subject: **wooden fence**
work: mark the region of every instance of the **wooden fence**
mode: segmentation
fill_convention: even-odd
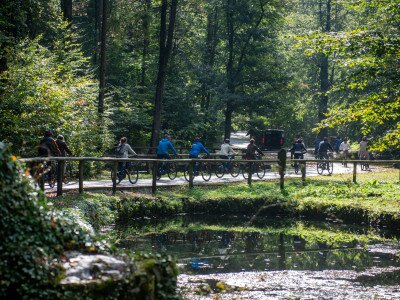
[[[117,180],[116,176],[118,169],[118,163],[123,162],[146,163],[151,167],[152,181],[152,185],[151,190],[154,195],[157,190],[157,172],[159,163],[163,163],[172,162],[178,165],[189,165],[188,174],[189,172],[189,179],[188,184],[191,189],[194,185],[193,182],[194,176],[193,171],[196,162],[200,162],[213,164],[235,162],[243,165],[264,164],[278,164],[280,188],[284,189],[285,172],[287,163],[299,163],[301,172],[301,179],[305,182],[308,163],[321,163],[322,161],[317,159],[293,159],[286,161],[286,151],[282,150],[278,155],[278,159],[247,160],[241,159],[230,160],[224,159],[175,159],[167,160],[163,159],[141,158],[121,158],[99,157],[49,157],[23,158],[18,160],[23,163],[38,164],[45,162],[54,161],[58,162],[56,181],[57,185],[57,195],[63,195],[63,188],[64,166],[66,162],[73,161],[78,161],[78,187],[79,193],[83,193],[84,171],[85,162],[96,162],[112,163],[112,190],[114,194],[117,189]],[[357,184],[357,165],[367,162],[370,165],[391,165],[395,164],[400,165],[400,160],[372,160],[368,161],[335,159],[329,159],[322,162],[337,163],[341,163],[345,162],[353,165],[353,182]],[[253,167],[249,167],[247,182],[250,186],[252,183]],[[44,181],[39,179],[39,184],[44,190]],[[399,171],[399,182],[400,180],[400,169]]]

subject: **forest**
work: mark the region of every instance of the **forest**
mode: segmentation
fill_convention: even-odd
[[[76,156],[102,156],[115,146],[120,137],[125,136],[133,147],[154,147],[163,133],[168,132],[177,146],[185,147],[198,135],[208,146],[220,144],[223,138],[229,138],[232,132],[255,129],[276,128],[285,130],[287,142],[300,135],[310,147],[317,136],[348,136],[353,143],[367,135],[374,151],[393,151],[400,147],[400,0],[85,0],[5,1],[0,7],[0,141],[11,144],[13,153],[19,156],[36,156],[38,143],[46,129],[64,135]]]

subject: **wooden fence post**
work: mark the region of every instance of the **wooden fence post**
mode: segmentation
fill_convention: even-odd
[[[113,165],[113,169],[112,184],[113,184],[112,189],[112,193],[115,194],[117,189],[117,181],[118,165],[118,161],[114,161]]]
[[[253,164],[254,163],[250,162],[248,164],[248,177],[247,182],[250,187],[252,184],[252,178]]]
[[[84,161],[80,160],[79,159],[79,164],[78,168],[79,172],[79,194],[82,194],[83,192],[83,171]]]
[[[357,175],[357,162],[354,162],[353,165],[353,183],[357,183],[356,177]]]
[[[189,170],[188,168],[189,176],[189,188],[193,188],[194,184],[193,185],[194,177],[194,165],[195,163],[192,159],[189,164]]]
[[[44,191],[45,189],[44,172],[45,171],[44,166],[44,161],[43,161],[38,164],[37,169],[42,170],[42,173],[41,174],[39,173],[38,183],[41,190]]]
[[[278,153],[279,166],[280,184],[280,189],[283,190],[284,188],[284,178],[286,166],[287,151],[285,149],[281,149]]]
[[[63,193],[63,189],[62,191],[63,186],[64,172],[65,161],[63,160],[59,160],[56,168],[57,170],[57,196],[61,196]]]
[[[306,162],[300,164],[302,177],[302,182],[304,183],[306,179]]]
[[[155,195],[156,193],[157,187],[156,183],[157,181],[157,171],[158,161],[154,161],[152,165],[152,194]]]

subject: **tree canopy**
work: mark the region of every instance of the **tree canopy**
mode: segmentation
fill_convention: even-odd
[[[363,135],[371,138],[375,151],[399,149],[399,119],[399,1],[305,0],[104,0],[101,4],[94,0],[57,1],[10,2],[1,7],[0,30],[0,140],[13,144],[13,151],[21,156],[34,155],[43,130],[50,129],[65,136],[76,154],[102,155],[124,135],[133,146],[154,146],[165,130],[180,146],[187,146],[194,137],[199,136],[210,146],[218,144],[236,130],[248,131],[251,127],[284,129],[288,141],[301,135],[309,146],[317,135],[346,136],[357,142]]]

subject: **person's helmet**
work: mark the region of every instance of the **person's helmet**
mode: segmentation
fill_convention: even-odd
[[[300,137],[297,141],[297,143],[303,143],[303,141]]]
[[[230,139],[225,139],[224,142],[229,144],[230,143]]]
[[[48,137],[53,135],[53,132],[51,130],[47,130],[44,132],[44,136]]]
[[[64,140],[64,136],[62,135],[58,135],[57,138],[59,140]]]
[[[254,139],[250,139],[250,143],[254,144],[253,143],[256,141]]]

